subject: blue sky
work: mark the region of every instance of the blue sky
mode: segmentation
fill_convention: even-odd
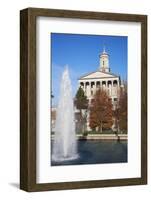
[[[106,51],[110,56],[109,60],[111,72],[121,76],[121,79],[127,79],[127,36],[117,36],[91,35],[75,34],[71,34],[53,33],[50,35],[51,43],[51,55],[52,87],[52,91],[54,96],[53,100],[53,104],[57,105],[59,94],[61,76],[66,64],[68,66],[72,85],[73,97],[75,94],[77,89],[78,83],[77,79],[84,74],[97,70],[99,66],[99,55],[103,50],[104,45],[106,50]]]

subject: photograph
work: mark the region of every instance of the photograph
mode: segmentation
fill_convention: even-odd
[[[128,186],[133,185],[143,185],[147,184],[147,15],[122,13],[97,12],[41,8],[27,8],[20,11],[20,115],[20,189],[31,192],[40,191],[92,188]]]
[[[85,164],[103,164],[128,163],[128,112],[127,108],[128,90],[127,74],[128,62],[128,36],[96,35],[61,33],[54,33],[56,32],[50,34],[50,47],[51,51],[50,60],[50,70],[51,74],[50,89],[50,119],[51,123],[50,132],[50,146],[51,150],[50,161],[50,166],[80,165]]]

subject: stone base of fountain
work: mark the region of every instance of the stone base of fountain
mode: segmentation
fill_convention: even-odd
[[[66,156],[68,157],[61,156],[63,157],[58,157],[54,155],[52,155],[52,161],[57,162],[61,163],[59,162],[70,161],[75,160],[79,158],[79,157],[78,153],[77,155],[69,156],[70,157]]]

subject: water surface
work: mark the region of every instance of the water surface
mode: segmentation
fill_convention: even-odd
[[[88,164],[115,163],[122,163],[127,162],[127,141],[119,141],[121,142],[116,141],[112,141],[92,140],[79,140],[78,143],[78,152],[79,156],[77,159],[73,160],[69,160],[54,162],[56,161],[51,160],[51,164],[52,166],[67,165],[71,165]],[[53,140],[52,142],[52,147],[53,145]]]

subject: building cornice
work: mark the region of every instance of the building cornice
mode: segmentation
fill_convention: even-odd
[[[84,79],[84,77],[85,77],[92,74],[97,72],[101,72],[101,73],[114,76],[115,77],[97,77],[89,78],[85,78],[86,79],[101,79],[108,78],[106,79],[111,78],[119,78],[121,77],[117,75],[109,72],[102,72],[98,70],[96,71],[95,71],[88,73],[84,75],[77,79],[80,80],[82,79],[83,81]]]

